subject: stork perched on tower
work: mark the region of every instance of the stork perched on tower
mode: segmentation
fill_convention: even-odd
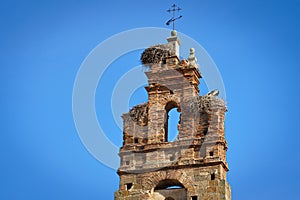
[[[212,91],[208,93],[207,92],[207,96],[218,96],[219,94],[219,90],[216,89]]]

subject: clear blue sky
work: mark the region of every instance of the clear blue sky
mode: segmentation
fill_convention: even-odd
[[[232,187],[232,197],[237,200],[298,199],[300,183],[299,163],[300,165],[299,146],[300,135],[299,126],[299,111],[300,96],[299,92],[300,62],[300,3],[296,1],[254,0],[250,1],[200,0],[180,1],[162,0],[140,1],[134,0],[120,1],[63,1],[1,1],[0,10],[1,31],[0,104],[1,111],[0,180],[0,199],[60,200],[105,199],[113,199],[113,192],[118,189],[118,177],[115,171],[103,165],[90,155],[80,141],[73,121],[72,110],[72,90],[77,71],[84,59],[95,46],[112,35],[132,28],[149,27],[162,27],[169,16],[165,11],[175,2],[183,8],[183,17],[178,25],[178,30],[197,40],[209,53],[219,68],[226,87],[228,107],[226,126],[226,132],[229,145],[228,156],[229,167],[228,180]],[[109,136],[117,145],[121,145],[122,133],[113,122],[112,114],[108,113],[105,129],[113,133]],[[96,95],[98,116],[103,112],[99,104],[101,97],[109,97],[111,85],[115,80],[103,82],[108,88],[105,93]],[[128,66],[138,64],[137,52],[121,58]],[[121,76],[116,67],[111,73]],[[105,100],[104,105],[111,103]]]

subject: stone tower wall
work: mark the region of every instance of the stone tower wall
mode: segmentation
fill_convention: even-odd
[[[226,174],[228,167],[226,160],[227,143],[225,139],[224,128],[225,113],[227,109],[224,101],[217,97],[217,92],[212,92],[203,96],[199,96],[199,80],[201,76],[192,51],[189,59],[180,61],[176,55],[170,56],[170,51],[160,50],[167,56],[156,63],[149,65],[149,71],[145,72],[148,79],[148,86],[144,88],[148,93],[148,102],[135,106],[127,113],[123,114],[123,144],[119,154],[121,161],[118,171],[120,178],[119,190],[115,194],[115,200],[147,200],[173,199],[178,200],[184,199],[199,200],[231,200],[230,187],[226,180]],[[180,114],[180,119],[177,125],[178,135],[174,142],[168,141],[168,112],[172,109],[176,109]],[[153,52],[153,48],[145,51]],[[150,59],[144,55],[146,59]]]

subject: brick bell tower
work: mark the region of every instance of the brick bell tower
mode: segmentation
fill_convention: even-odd
[[[174,29],[168,39],[168,43],[147,48],[142,54],[141,61],[149,70],[145,72],[149,85],[145,87],[148,94],[148,102],[135,106],[127,113],[122,116],[124,124],[123,131],[123,145],[120,149],[119,155],[121,159],[120,167],[117,172],[120,177],[119,189],[115,194],[115,200],[231,200],[231,190],[226,178],[228,167],[226,160],[227,143],[224,134],[224,114],[227,110],[224,101],[217,97],[218,91],[213,91],[203,96],[199,95],[199,87],[201,75],[193,49],[190,50],[190,55],[187,59],[179,60],[179,53],[180,41]],[[178,133],[177,138],[173,141],[168,141],[168,112],[174,108],[181,114],[177,125]]]

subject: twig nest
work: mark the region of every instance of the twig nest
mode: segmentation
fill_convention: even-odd
[[[142,63],[142,64],[146,65],[150,65],[159,63],[164,59],[172,55],[173,55],[172,51],[168,49],[159,47],[149,47],[143,52],[140,59]]]

